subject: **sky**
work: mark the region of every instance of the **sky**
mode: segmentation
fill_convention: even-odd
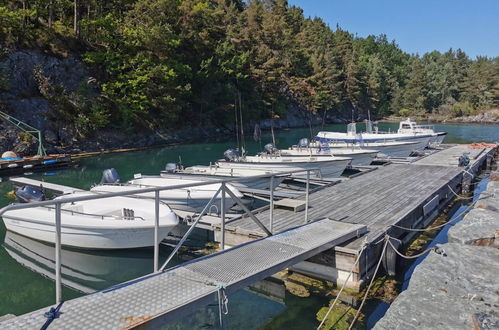
[[[499,0],[288,0],[289,5],[294,5],[303,9],[305,17],[320,17],[334,30],[338,24],[341,28],[360,37],[371,35],[386,34],[389,40],[394,40],[405,52],[423,54],[428,51],[437,50],[444,52],[451,48],[455,49],[460,48],[473,58],[479,55],[492,57],[499,56]]]

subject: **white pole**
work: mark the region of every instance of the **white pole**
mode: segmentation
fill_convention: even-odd
[[[159,191],[155,191],[155,217],[154,238],[154,272],[157,272],[159,268],[159,205],[160,199],[159,195],[160,195]]]
[[[224,183],[222,183],[221,198],[221,250],[224,250],[225,248],[225,194],[226,184]]]
[[[274,176],[272,175],[270,179],[270,232],[273,233],[273,229],[274,211]]]
[[[307,174],[306,189],[306,194],[305,217],[305,224],[308,223],[308,216],[309,200],[309,196],[310,178],[310,170],[307,170]]]
[[[61,204],[57,203],[55,206],[55,222],[56,226],[55,247],[55,266],[56,288],[56,304],[58,304],[62,301],[61,282]]]

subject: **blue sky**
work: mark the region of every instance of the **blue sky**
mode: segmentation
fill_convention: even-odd
[[[411,53],[423,53],[434,50],[445,51],[452,47],[454,49],[461,48],[472,58],[478,55],[482,55],[492,57],[499,56],[499,0],[349,0],[288,0],[288,4],[303,8],[305,16],[320,17],[334,29],[337,25],[361,37],[371,34],[377,35],[385,33],[389,40],[395,40],[404,51]]]

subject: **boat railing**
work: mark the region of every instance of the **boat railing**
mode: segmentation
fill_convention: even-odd
[[[88,216],[101,218],[103,220],[106,218],[110,218],[118,220],[132,220],[139,219],[145,221],[144,217],[139,216],[131,215],[124,216],[126,215],[119,216],[115,215],[108,215],[96,214],[84,212],[61,208],[61,212],[71,213],[71,215],[75,215],[75,214]],[[50,210],[54,210],[57,208],[53,207],[47,206],[41,206]]]
[[[308,223],[310,183],[310,172],[320,172],[320,168],[311,168],[295,170],[251,176],[241,177],[233,177],[216,180],[199,181],[191,183],[160,187],[149,187],[116,192],[108,192],[96,194],[63,197],[55,199],[28,203],[11,204],[0,209],[0,217],[7,211],[40,207],[45,207],[54,205],[55,213],[55,287],[56,303],[59,304],[62,300],[61,245],[61,215],[63,211],[62,205],[68,203],[134,195],[154,192],[154,205],[155,209],[154,230],[154,260],[153,273],[163,272],[190,235],[203,216],[207,214],[217,197],[221,194],[220,221],[221,238],[220,245],[222,250],[225,249],[225,215],[226,195],[240,206],[247,216],[248,216],[269,236],[273,235],[274,201],[274,189],[273,185],[275,177],[300,173],[306,173],[304,224]],[[181,189],[199,186],[211,185],[220,183],[220,187],[215,193],[189,228],[175,247],[161,267],[159,267],[159,220],[160,192],[170,190]],[[270,214],[269,229],[248,209],[244,202],[231,191],[227,186],[227,184],[261,178],[270,178],[270,195],[269,202]]]

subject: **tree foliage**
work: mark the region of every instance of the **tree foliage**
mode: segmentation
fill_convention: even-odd
[[[118,126],[126,129],[161,128],[192,123],[213,123],[221,125],[234,122],[234,107],[242,107],[246,119],[269,118],[271,114],[283,114],[291,107],[314,113],[318,111],[348,118],[352,112],[358,118],[396,114],[408,115],[450,111],[451,116],[499,106],[499,59],[482,57],[472,60],[460,49],[442,53],[435,51],[420,56],[407,54],[384,35],[359,38],[337,26],[334,30],[319,18],[305,18],[301,9],[287,4],[286,0],[107,0],[33,0],[29,1],[0,1],[0,42],[5,46],[21,48],[43,31],[64,40],[73,39],[84,61],[94,70],[102,97],[91,105],[95,111],[76,111],[78,117],[85,116],[85,127]]]

